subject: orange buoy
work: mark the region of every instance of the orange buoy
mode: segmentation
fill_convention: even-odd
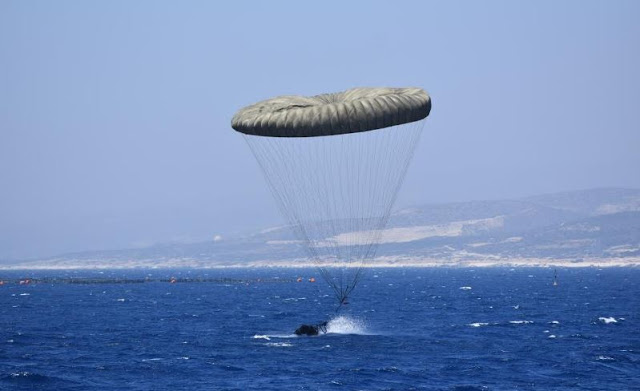
[[[312,276],[309,280],[309,282],[313,282],[312,283],[316,282],[315,278],[313,277]]]
[[[296,281],[297,282],[302,282],[303,278],[302,280],[302,277],[298,277]]]

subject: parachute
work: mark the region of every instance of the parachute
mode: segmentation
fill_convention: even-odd
[[[393,205],[420,136],[425,120],[431,110],[431,99],[421,88],[355,88],[342,92],[307,97],[297,96],[281,96],[256,103],[238,111],[232,119],[232,128],[243,134],[261,169],[276,201],[298,240],[304,244],[308,257],[334,292],[340,308],[360,281],[366,261],[374,258]]]

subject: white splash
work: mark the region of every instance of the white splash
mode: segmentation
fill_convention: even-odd
[[[598,318],[600,322],[607,324],[613,323],[617,323],[617,320],[613,317],[600,317]]]
[[[270,340],[271,338],[267,335],[259,335],[257,334],[252,337],[254,339],[261,339]]]
[[[533,322],[534,321],[524,320],[516,320],[512,321],[509,321],[509,323],[514,324],[532,324]]]
[[[475,327],[480,327],[489,325],[489,323],[476,322],[478,323],[474,323],[468,324],[468,326]]]
[[[344,316],[339,316],[330,320],[327,325],[327,333],[338,334],[367,334],[364,323],[360,320],[351,318]]]
[[[470,290],[473,288],[469,286],[463,286],[458,289],[463,290]]]

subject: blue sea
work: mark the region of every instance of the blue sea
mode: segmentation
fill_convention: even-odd
[[[477,268],[369,269],[347,305],[336,314],[334,296],[315,270],[266,268],[238,270],[183,270],[0,272],[0,323],[0,390],[459,390],[640,390],[640,268],[595,268],[557,269],[558,285],[553,287],[553,268]],[[292,333],[299,325],[329,320],[328,333],[314,337],[297,337]],[[87,284],[70,284],[54,280],[20,285],[18,279],[56,278],[102,278]]]

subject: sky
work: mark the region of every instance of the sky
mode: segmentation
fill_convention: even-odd
[[[76,251],[141,247],[157,243],[212,240],[279,224],[283,221],[245,140],[230,128],[230,119],[239,108],[273,96],[292,94],[311,95],[362,86],[422,87],[430,93],[433,106],[396,207],[427,203],[520,197],[544,193],[600,187],[640,188],[640,122],[637,109],[640,98],[640,1],[318,1],[310,2],[288,1],[55,1],[5,0],[0,3],[0,260],[35,258]]]

